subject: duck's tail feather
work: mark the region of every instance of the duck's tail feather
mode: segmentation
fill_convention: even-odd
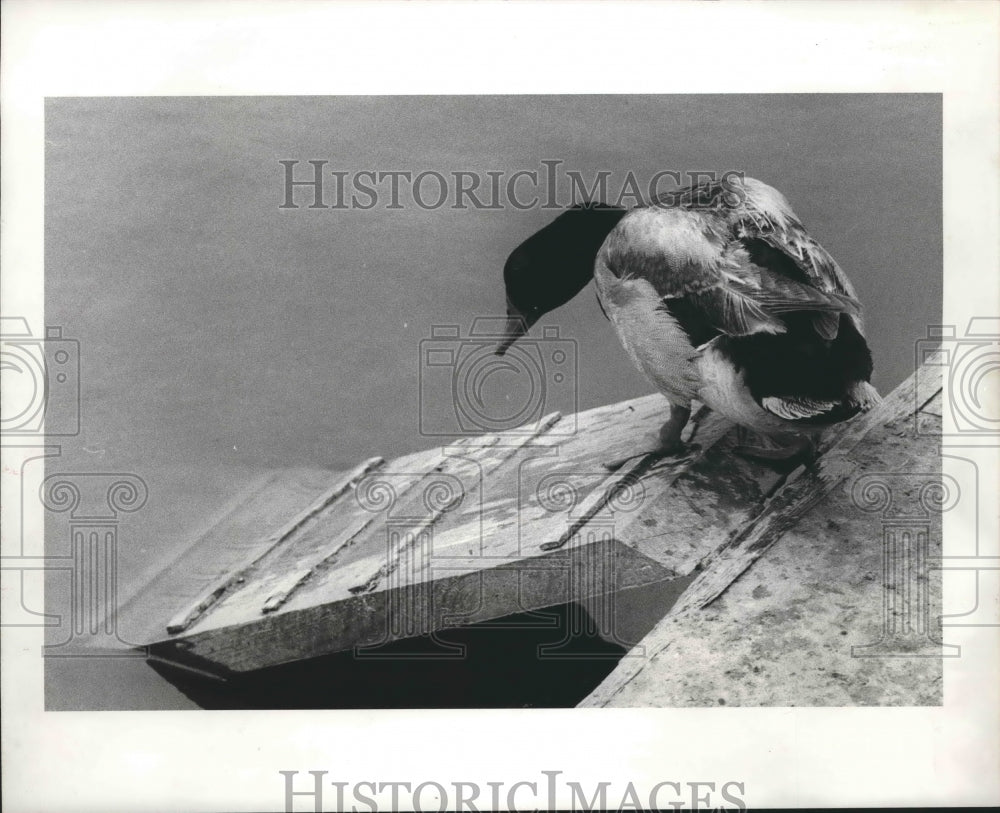
[[[857,381],[850,386],[844,398],[836,400],[798,396],[768,396],[761,399],[760,404],[767,411],[784,420],[801,424],[818,425],[837,423],[869,410],[882,401],[881,396],[869,382]]]
[[[761,406],[767,411],[780,418],[790,421],[802,421],[806,422],[826,417],[840,406],[837,402],[825,401],[802,397],[789,397],[769,396],[761,399]]]
[[[866,381],[858,381],[853,384],[848,393],[848,400],[852,405],[857,406],[859,411],[865,412],[882,402],[882,398],[874,386]]]

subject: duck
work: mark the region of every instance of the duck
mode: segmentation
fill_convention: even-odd
[[[627,356],[669,403],[656,447],[642,454],[669,455],[684,452],[682,438],[694,401],[729,418],[737,427],[736,453],[761,460],[796,461],[815,453],[817,437],[823,429],[871,409],[882,400],[872,382],[873,358],[865,337],[861,305],[854,286],[833,258],[808,232],[782,193],[759,180],[737,174],[683,188],[631,209],[597,202],[573,205],[514,249],[503,267],[507,309],[505,332],[495,351],[501,356],[545,314],[570,301],[593,280],[602,313],[610,320]],[[615,469],[625,461],[609,461],[608,468]]]

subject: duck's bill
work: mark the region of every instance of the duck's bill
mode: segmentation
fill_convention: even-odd
[[[527,333],[528,327],[526,319],[521,314],[508,314],[503,338],[498,345],[495,351],[495,355],[503,356],[513,343],[519,338]]]

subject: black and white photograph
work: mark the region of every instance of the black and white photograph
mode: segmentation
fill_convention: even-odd
[[[941,97],[933,94],[789,95],[51,98],[46,105],[46,315],[78,349],[80,429],[46,467],[47,554],[71,556],[83,571],[50,576],[46,614],[82,613],[70,635],[53,627],[46,669],[47,708],[269,708],[496,707],[602,705],[940,705],[939,577],[925,563],[939,552],[941,510],[949,500],[939,476],[940,371],[912,363],[941,311]],[[900,602],[885,615],[882,557],[917,557]],[[888,498],[925,522],[881,549],[869,537],[887,523]],[[105,490],[115,530],[94,530],[76,519]],[[127,644],[146,649],[147,661],[59,657],[94,645],[109,655]],[[650,653],[670,647],[632,679],[636,646]],[[917,650],[922,657],[893,661],[884,654]],[[74,477],[97,463],[110,474]]]
[[[996,68],[973,88],[964,80],[998,53],[995,38],[955,34],[1000,29],[995,3],[870,3],[871,18],[819,3],[637,3],[335,4],[82,5],[13,2],[3,12],[21,37],[5,35],[3,242],[3,637],[5,805],[14,810],[717,809],[818,804],[995,804],[1000,790],[995,694],[1000,560],[995,497],[1000,420]],[[36,753],[62,749],[79,774],[129,773],[130,801],[92,788],[75,798]],[[538,26],[566,23],[577,10],[585,31],[622,31],[620,45],[554,53]],[[857,787],[817,787],[833,757]],[[718,27],[698,46],[677,42],[699,20]],[[794,33],[816,30],[815,64]],[[597,764],[608,742],[621,742],[612,769]],[[95,61],[75,74],[71,55],[91,50]],[[760,10],[759,42],[740,27]],[[654,53],[653,21],[672,32]],[[29,76],[52,53],[59,64]],[[857,41],[855,60],[835,46]]]

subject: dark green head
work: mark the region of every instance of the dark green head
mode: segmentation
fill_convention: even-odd
[[[504,338],[495,352],[500,356],[543,315],[568,302],[593,278],[595,259],[606,237],[626,213],[626,209],[600,204],[582,204],[571,208],[520,244],[510,255],[504,267],[508,319]]]

